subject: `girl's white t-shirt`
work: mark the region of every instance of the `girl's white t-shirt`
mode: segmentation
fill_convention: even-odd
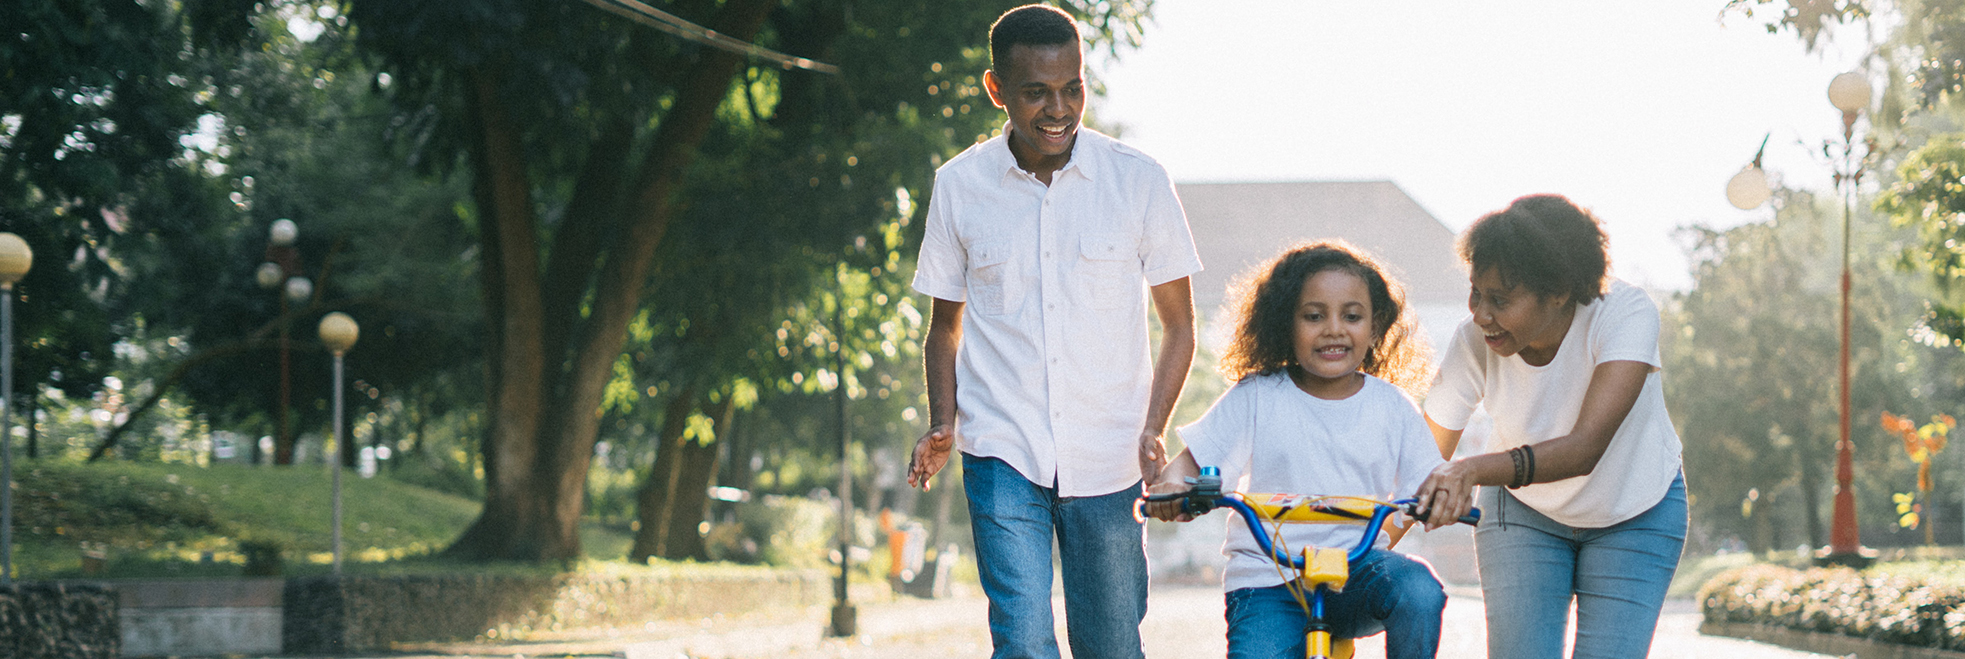
[[[1341,401],[1316,398],[1296,387],[1286,372],[1246,377],[1221,396],[1202,418],[1179,429],[1179,436],[1199,465],[1219,467],[1225,488],[1254,493],[1361,496],[1382,499],[1409,496],[1442,460],[1417,405],[1397,387],[1369,375],[1360,391]],[[1222,553],[1229,558],[1223,581],[1226,590],[1275,586],[1285,582],[1274,563],[1264,556],[1240,516],[1227,510],[1228,532]],[[1312,546],[1351,549],[1362,536],[1362,525],[1284,524],[1281,528],[1285,545],[1296,551]],[[1386,539],[1382,533],[1375,543],[1384,547]]]
[[[1650,366],[1639,396],[1591,474],[1558,481],[1534,484],[1511,492],[1517,499],[1560,523],[1579,528],[1604,528],[1632,518],[1660,502],[1681,468],[1681,442],[1668,415],[1662,393],[1658,340],[1660,328],[1658,308],[1642,290],[1614,278],[1605,297],[1579,307],[1555,357],[1546,366],[1530,366],[1517,355],[1501,359],[1485,346],[1482,330],[1469,319],[1457,328],[1447,348],[1439,373],[1423,407],[1433,421],[1446,428],[1463,429],[1477,405],[1483,405],[1494,420],[1494,438],[1488,449],[1503,450],[1567,435],[1574,427],[1596,366],[1611,361],[1638,361]]]

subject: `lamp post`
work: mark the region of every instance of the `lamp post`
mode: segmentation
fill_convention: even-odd
[[[333,449],[338,452],[343,441],[344,387],[344,354],[355,344],[359,334],[359,325],[348,315],[341,312],[333,312],[323,317],[318,326],[319,339],[333,354],[333,418],[332,427]],[[341,491],[341,474],[343,466],[337,457],[327,461],[331,473],[332,503],[332,556],[333,572],[340,575],[343,559],[343,513]]]
[[[1863,158],[1852,162],[1854,124],[1862,111],[1868,108],[1872,98],[1872,88],[1867,78],[1857,72],[1845,72],[1833,78],[1827,91],[1831,104],[1842,111],[1843,135],[1842,153],[1833,178],[1834,184],[1842,194],[1844,203],[1840,285],[1839,438],[1836,447],[1836,481],[1829,545],[1825,552],[1818,552],[1818,562],[1860,566],[1867,565],[1875,553],[1861,547],[1852,487],[1853,476],[1850,398],[1850,335],[1851,321],[1850,222],[1854,195],[1859,181],[1864,173]]]
[[[1863,158],[1854,158],[1853,127],[1860,114],[1870,105],[1873,90],[1865,76],[1857,72],[1844,72],[1830,82],[1828,96],[1831,104],[1842,112],[1843,140],[1839,161],[1833,165],[1833,183],[1844,201],[1841,252],[1838,376],[1838,439],[1836,445],[1836,483],[1833,500],[1829,546],[1816,552],[1815,562],[1863,567],[1874,559],[1876,551],[1861,546],[1853,493],[1853,446],[1851,442],[1850,377],[1851,282],[1850,249],[1852,205],[1858,182],[1866,171],[1867,148]],[[1729,202],[1743,210],[1759,207],[1771,195],[1765,174],[1760,168],[1766,142],[1764,138],[1761,153],[1757,153],[1753,162],[1729,180],[1726,191]],[[1826,144],[1823,152],[1834,155]]]
[[[266,260],[255,271],[256,282],[264,289],[279,289],[279,400],[276,413],[275,449],[274,464],[291,465],[294,447],[290,418],[291,396],[290,338],[286,316],[290,302],[304,301],[312,295],[312,282],[302,274],[296,247],[297,226],[291,219],[275,220],[269,228],[269,242],[265,254]]]
[[[0,584],[13,580],[12,547],[12,503],[13,475],[11,429],[11,395],[13,388],[13,344],[12,303],[14,284],[26,274],[32,265],[32,251],[23,239],[11,232],[0,232]]]
[[[834,323],[836,343],[834,347],[836,387],[835,396],[837,406],[840,449],[839,503],[840,507],[840,531],[839,535],[840,569],[835,591],[835,604],[831,612],[831,623],[827,634],[836,637],[849,637],[856,634],[856,607],[851,603],[849,593],[849,575],[853,521],[850,462],[850,439],[848,409],[848,390],[845,378],[845,328],[843,324],[844,288],[842,280],[835,306]],[[836,269],[835,278],[840,276]]]

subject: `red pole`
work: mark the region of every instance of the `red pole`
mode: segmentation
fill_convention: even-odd
[[[1861,566],[1869,563],[1862,551],[1852,486],[1853,474],[1851,432],[1850,376],[1851,280],[1850,268],[1851,198],[1855,192],[1860,170],[1851,170],[1847,175],[1838,171],[1836,183],[1850,186],[1845,196],[1842,254],[1839,371],[1839,437],[1836,447],[1836,488],[1834,494],[1829,546],[1825,562]],[[1844,112],[1845,144],[1844,163],[1846,168],[1852,147],[1853,124],[1857,113]]]
[[[1842,306],[1839,379],[1840,416],[1836,463],[1836,482],[1830,540],[1830,556],[1858,556],[1861,545],[1855,509],[1852,484],[1853,474],[1850,414],[1850,299],[1851,279],[1847,264],[1847,251],[1845,246],[1845,263],[1841,281]]]

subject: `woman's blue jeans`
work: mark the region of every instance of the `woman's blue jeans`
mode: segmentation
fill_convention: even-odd
[[[1344,592],[1326,594],[1325,617],[1335,638],[1359,638],[1385,631],[1387,659],[1430,659],[1436,655],[1446,599],[1440,582],[1427,564],[1397,552],[1374,549],[1352,564]],[[1225,615],[1228,626],[1228,658],[1233,659],[1299,659],[1305,656],[1307,615],[1284,584],[1265,588],[1246,588],[1229,591],[1225,597]]]
[[[1142,659],[1144,655],[1138,628],[1145,615],[1148,584],[1144,525],[1133,516],[1133,504],[1143,492],[1138,484],[1107,495],[1088,497],[1059,497],[1054,487],[1037,486],[1002,460],[963,454],[964,486],[968,498],[981,584],[989,602],[989,623],[996,659],[1055,659],[1060,656],[1051,604],[1053,537],[1059,549],[1069,644],[1076,659]]]
[[[1630,520],[1605,528],[1574,528],[1551,520],[1497,487],[1483,487],[1479,502],[1484,514],[1476,532],[1477,556],[1485,603],[1490,657],[1561,658],[1572,599],[1576,610],[1577,628],[1572,658],[1642,658],[1647,656],[1665,594],[1683,549],[1688,520],[1684,480],[1681,473],[1658,504]]]

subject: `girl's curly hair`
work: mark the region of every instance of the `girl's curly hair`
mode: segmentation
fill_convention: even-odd
[[[1293,343],[1293,324],[1304,285],[1314,274],[1333,269],[1349,272],[1366,282],[1370,297],[1372,322],[1376,342],[1368,349],[1360,370],[1396,385],[1417,398],[1430,379],[1430,351],[1412,314],[1406,312],[1404,285],[1384,275],[1386,267],[1364,251],[1340,240],[1326,240],[1293,247],[1274,259],[1242,275],[1231,288],[1236,331],[1221,361],[1221,371],[1236,382],[1250,376],[1274,373],[1296,365]]]

